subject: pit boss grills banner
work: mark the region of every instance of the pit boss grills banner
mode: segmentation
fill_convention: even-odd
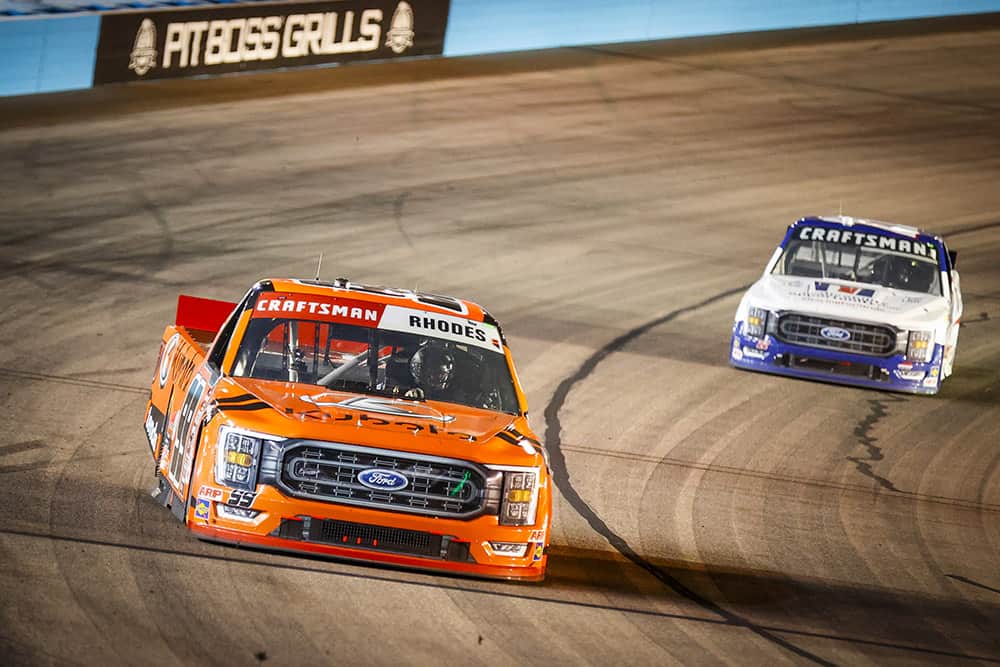
[[[159,79],[352,61],[442,54],[450,0],[335,0],[322,2],[239,5],[196,9],[103,14],[94,77],[94,84],[152,79]]]

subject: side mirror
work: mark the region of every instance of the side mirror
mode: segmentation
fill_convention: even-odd
[[[948,250],[949,259],[952,269],[956,268],[957,264],[957,251],[953,250]]]

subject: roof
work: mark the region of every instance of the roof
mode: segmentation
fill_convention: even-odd
[[[354,283],[345,278],[338,278],[333,281],[328,281],[297,279],[271,279],[263,282],[270,282],[275,291],[302,294],[315,294],[319,295],[348,297],[358,300],[418,309],[430,312],[462,317],[466,319],[497,325],[495,319],[480,305],[470,301],[450,296],[390,287]]]

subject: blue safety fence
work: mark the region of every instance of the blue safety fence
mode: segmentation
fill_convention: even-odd
[[[67,90],[90,87],[92,84],[100,22],[100,16],[95,14],[0,20],[0,96]]]
[[[1000,11],[1000,0],[450,0],[375,0],[370,3],[384,7],[384,31],[389,31],[389,16],[395,17],[404,5],[409,18],[402,33],[397,30],[395,48],[407,49],[406,34],[416,34],[418,45],[429,15],[421,3],[444,4],[444,13],[443,42],[438,32],[436,49],[412,50],[401,56],[428,55],[460,56],[519,50],[849,24]],[[126,23],[121,17],[128,15],[145,24],[148,16],[155,26],[129,29],[129,34],[122,33],[116,57],[124,57],[130,72],[141,71],[146,79],[168,74],[184,76],[214,74],[204,69],[168,73],[165,61],[148,60],[156,52],[162,60],[166,50],[161,43],[139,51],[140,31],[163,41],[163,21],[173,20],[171,12],[205,12],[217,17],[223,7],[233,7],[233,16],[252,16],[254,10],[238,8],[267,4],[267,13],[280,12],[292,3],[243,0],[0,0],[0,95],[15,95],[85,88],[95,85],[95,68],[108,61],[107,53],[98,58],[98,45],[109,43],[116,26]],[[271,63],[258,56],[247,68],[283,67],[316,64],[315,60],[274,58]],[[341,1],[356,6],[363,0],[328,0],[322,11],[337,10]],[[147,66],[128,63],[129,51]],[[386,46],[384,34],[375,59],[381,58]],[[102,34],[102,16],[109,17]],[[129,79],[100,77],[98,81]]]
[[[444,56],[458,56],[507,51],[619,42],[624,42],[836,25],[939,16],[984,13],[1000,10],[1000,0],[680,0],[452,0]]]

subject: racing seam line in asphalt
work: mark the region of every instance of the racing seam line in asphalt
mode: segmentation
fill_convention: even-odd
[[[29,380],[56,382],[80,386],[121,391],[139,394],[147,394],[149,389],[120,384],[93,380],[80,379],[66,376],[61,376],[0,368],[0,376],[6,376]]]
[[[631,548],[625,540],[614,532],[583,499],[572,485],[561,445],[561,428],[559,414],[571,390],[590,375],[603,360],[656,327],[721,300],[746,291],[751,285],[747,284],[717,294],[695,304],[677,309],[626,332],[600,348],[584,361],[578,370],[559,384],[544,412],[546,420],[545,444],[552,462],[551,471],[556,485],[568,502],[590,525],[593,530],[602,536],[623,556],[680,595],[723,618],[729,624],[747,629],[764,639],[816,664],[831,666],[835,664],[792,644],[786,640],[703,597],[679,581],[676,577],[652,564]]]
[[[429,582],[411,581],[385,576],[372,575],[366,572],[361,574],[281,563],[264,562],[233,557],[194,553],[180,550],[13,529],[0,528],[0,535],[6,535],[66,542],[109,548],[118,548],[168,556],[185,557],[241,565],[256,566],[360,580],[372,580],[380,582],[443,590],[576,607],[723,626],[736,625],[728,619],[714,619],[681,614],[528,595],[512,594],[507,590],[496,591],[479,589],[435,581]],[[847,643],[873,646],[990,663],[1000,664],[1000,658],[964,654],[917,646],[772,626],[758,626],[763,630],[780,633]],[[249,548],[244,551],[293,560],[310,560],[310,556],[290,555]],[[240,550],[240,548],[213,545],[221,548]],[[501,585],[517,586],[520,584],[501,582]],[[321,558],[314,558],[321,561],[337,563]]]
[[[854,433],[858,440],[867,450],[867,458],[856,456],[846,456],[846,460],[853,462],[860,473],[872,479],[882,487],[890,491],[901,493],[907,493],[894,485],[890,480],[875,473],[872,467],[871,463],[883,460],[884,456],[880,447],[874,444],[879,440],[871,434],[872,429],[887,414],[888,408],[886,404],[890,402],[906,402],[903,398],[893,396],[880,399],[868,400],[872,410],[855,426]]]
[[[946,574],[945,577],[955,580],[999,594],[1000,594],[1000,589],[993,588],[984,584],[979,583],[968,578],[960,575]]]

